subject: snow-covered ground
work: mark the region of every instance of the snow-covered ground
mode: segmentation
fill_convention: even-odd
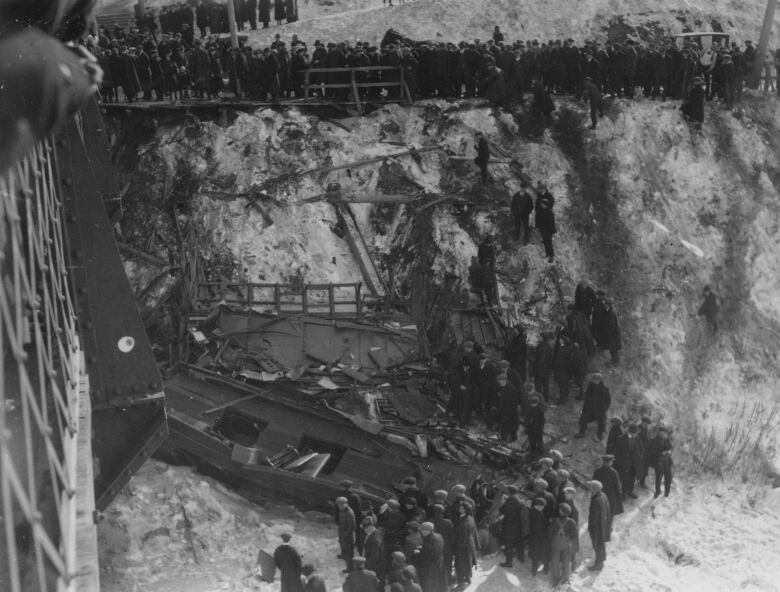
[[[214,481],[187,468],[169,466],[157,461],[148,461],[107,511],[99,529],[102,592],[277,592],[279,584],[263,582],[255,565],[259,549],[272,554],[282,532],[293,532],[292,544],[301,552],[304,563],[312,563],[324,577],[330,591],[339,591],[343,580],[343,562],[337,559],[336,529],[331,516],[315,512],[301,513],[289,506],[271,502],[259,507]],[[585,528],[581,528],[580,566],[572,576],[570,590],[605,592],[645,591],[772,592],[779,590],[780,565],[777,560],[778,500],[756,501],[758,492],[735,483],[703,476],[697,478],[677,477],[670,498],[652,499],[651,490],[639,490],[639,499],[627,505],[626,512],[616,519],[613,540],[608,546],[606,568],[597,575],[587,570],[594,555]],[[512,570],[501,568],[502,554],[483,555],[467,592],[504,592],[508,590],[551,591],[547,576],[531,576],[528,563],[516,563]],[[192,553],[184,523],[182,504],[192,525],[191,532],[196,554]],[[580,493],[577,500],[584,524],[588,493]]]

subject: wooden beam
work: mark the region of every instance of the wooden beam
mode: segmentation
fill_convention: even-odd
[[[163,265],[167,266],[169,262],[159,257],[154,256],[141,250],[116,240],[116,244],[120,251],[137,258],[142,259],[150,263],[157,265]]]

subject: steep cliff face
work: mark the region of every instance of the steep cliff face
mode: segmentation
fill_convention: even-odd
[[[243,113],[224,126],[191,116],[157,121],[155,130],[142,131],[134,119],[116,120],[125,216],[118,226],[119,236],[132,248],[154,253],[168,265],[129,257],[127,265],[144,309],[158,311],[149,320],[160,339],[174,337],[166,315],[153,308],[175,288],[185,243],[210,278],[227,277],[273,282],[361,281],[361,274],[331,203],[306,199],[322,195],[329,184],[339,182],[343,195],[359,198],[423,193],[458,197],[424,209],[424,203],[349,205],[381,274],[401,296],[409,296],[411,274],[431,269],[436,285],[458,276],[466,285],[470,260],[487,232],[497,236],[501,304],[515,311],[535,342],[540,332],[559,324],[579,280],[607,290],[621,319],[625,346],[621,363],[613,367],[602,353],[591,364],[603,370],[614,397],[613,414],[636,419],[643,412],[674,427],[676,475],[671,498],[654,500],[645,491],[616,522],[607,569],[596,578],[583,569],[573,579],[572,590],[777,590],[776,585],[754,565],[772,565],[778,521],[776,491],[767,495],[767,485],[778,471],[780,300],[780,107],[776,100],[750,96],[733,115],[710,104],[702,132],[694,131],[681,119],[677,103],[612,101],[596,130],[589,130],[585,104],[560,99],[554,122],[546,127],[519,111],[510,115],[465,102],[430,101],[411,107],[388,106],[364,118],[341,121],[349,130],[295,110]],[[508,201],[520,184],[509,157],[522,163],[525,176],[546,182],[555,197],[558,228],[555,265],[546,263],[538,234],[527,247],[512,240]],[[226,546],[197,572],[238,590],[255,589],[250,563],[238,548]],[[485,558],[473,582],[484,592],[502,592],[509,585],[538,586],[526,572],[502,572],[498,556]],[[120,556],[111,559],[111,590],[130,589],[130,582],[153,582],[147,564],[125,567]],[[587,439],[559,441],[569,463],[584,472],[604,445]],[[492,181],[483,187],[474,164],[474,133],[481,130],[496,148],[490,169]],[[714,334],[698,314],[703,286],[710,285],[721,303],[719,331]],[[550,428],[565,436],[576,430],[577,405],[550,409]],[[333,565],[332,553],[320,553],[315,534],[299,516],[308,556],[322,567]],[[381,156],[387,160],[333,171],[305,172]],[[248,204],[246,193],[272,179],[257,202],[263,212]],[[129,515],[123,505],[106,529],[122,528]],[[209,535],[219,542],[245,530],[228,528]],[[131,516],[154,529],[155,512]],[[438,149],[392,158],[412,147]],[[584,534],[583,558],[593,557]],[[577,499],[584,512],[587,493]],[[148,552],[139,546],[134,561]]]
[[[542,299],[521,316],[533,335],[559,321],[578,281],[587,281],[606,290],[615,301],[626,338],[624,362],[610,377],[619,393],[616,410],[634,414],[654,408],[658,416],[682,428],[692,461],[710,467],[751,457],[765,466],[740,465],[753,474],[764,474],[774,459],[779,385],[776,345],[780,330],[780,230],[778,224],[780,165],[778,102],[750,98],[736,114],[711,108],[702,132],[690,131],[673,103],[620,101],[612,103],[596,131],[585,130],[586,115],[581,104],[561,100],[555,122],[547,128],[519,113],[513,117],[481,107],[435,101],[409,108],[390,106],[350,123],[351,132],[297,111],[244,113],[226,128],[207,121],[160,127],[153,142],[137,147],[138,158],[126,160],[145,182],[128,190],[122,233],[137,246],[149,242],[150,227],[159,228],[152,240],[174,263],[179,253],[165,251],[178,235],[191,231],[208,274],[272,282],[317,282],[362,281],[360,270],[338,226],[335,208],[325,201],[303,202],[338,182],[345,196],[373,199],[388,194],[452,194],[469,203],[444,203],[425,209],[419,204],[354,204],[350,206],[381,272],[401,295],[408,295],[411,270],[430,267],[438,284],[450,273],[468,283],[468,267],[480,240],[489,232],[498,235],[501,305],[518,310],[531,300]],[[494,157],[491,184],[481,186],[474,163],[474,132],[483,131],[494,145],[519,160],[530,179],[545,181],[555,196],[559,228],[555,267],[545,264],[538,238],[526,247],[512,240],[507,204],[520,182],[507,158]],[[721,329],[714,335],[697,314],[704,285],[710,285],[721,300]],[[429,146],[442,148],[347,169],[304,174],[309,169],[339,165]],[[267,180],[287,176],[268,187],[260,202],[267,217],[236,196]],[[149,277],[136,275],[140,287]]]

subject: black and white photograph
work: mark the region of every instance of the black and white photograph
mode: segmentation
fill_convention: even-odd
[[[780,11],[776,0],[0,0],[0,592],[780,592]]]

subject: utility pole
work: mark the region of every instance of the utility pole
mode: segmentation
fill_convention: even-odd
[[[235,49],[239,48],[238,39],[238,34],[236,21],[235,6],[233,0],[227,0],[227,7],[229,27],[231,39],[231,47]]]
[[[227,0],[227,5],[228,19],[231,41],[231,46],[233,50],[233,53],[237,53],[239,49],[238,36],[235,11],[235,6],[233,0]],[[232,57],[232,77],[235,81],[235,91],[237,99],[241,97],[241,85],[238,74],[236,70],[237,59],[234,54]]]
[[[777,6],[777,0],[767,0],[767,6],[758,46],[756,60],[751,77],[752,86],[756,88],[760,85],[761,74],[767,50],[776,8]]]

